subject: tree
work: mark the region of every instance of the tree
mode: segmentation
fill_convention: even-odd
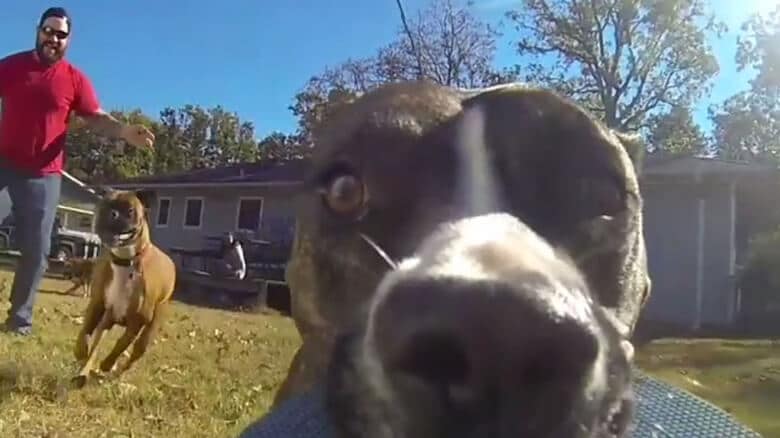
[[[718,72],[718,63],[706,41],[708,34],[720,35],[726,28],[704,10],[704,0],[524,0],[519,8],[506,14],[519,32],[518,53],[532,61],[517,68],[525,71],[526,81],[547,86],[575,99],[603,119],[609,127],[624,131],[647,129],[650,116],[655,113],[668,111],[672,108],[689,106],[710,89],[712,79]]]
[[[257,145],[253,125],[249,122],[243,122],[237,114],[226,110],[220,106],[206,109],[196,105],[186,105],[180,109],[166,108],[161,113],[161,134],[156,142],[160,144],[161,155],[156,166],[159,173],[194,168],[211,167],[253,161],[257,158]]]
[[[166,108],[160,112],[159,122],[154,120],[137,109],[132,111],[111,111],[114,117],[128,123],[139,123],[149,127],[156,136],[154,149],[126,147],[123,141],[110,139],[94,134],[82,119],[74,118],[69,125],[67,170],[77,177],[91,183],[121,180],[142,175],[172,173],[197,168],[221,166],[242,162],[253,162],[260,157],[252,123],[241,120],[238,115],[219,106],[206,109],[196,105],[186,105],[180,108]]]
[[[349,59],[337,66],[326,68],[322,74],[313,76],[295,98],[295,103],[289,108],[299,119],[299,134],[306,141],[311,141],[310,134],[312,128],[323,121],[338,106],[383,83],[423,78],[440,84],[461,88],[470,88],[486,86],[508,81],[514,78],[511,72],[501,72],[492,68],[498,33],[489,25],[479,19],[473,11],[471,2],[459,7],[454,0],[432,0],[430,4],[406,22],[406,26],[399,26],[395,39],[387,45],[379,48],[374,56],[362,59]]]
[[[153,165],[155,152],[149,149],[130,147],[121,140],[113,140],[96,134],[90,130],[83,119],[75,118],[70,122],[67,144],[67,160],[66,169],[76,177],[91,183],[96,183],[141,175],[150,174],[154,169]],[[140,123],[150,128],[153,132],[157,133],[160,125],[139,110],[130,111],[112,111],[111,114],[116,118],[127,123]]]
[[[776,10],[766,18],[755,14],[742,25],[742,34],[739,38],[736,58],[739,72],[749,67],[757,71],[747,90],[741,91],[730,97],[721,104],[710,108],[710,117],[714,125],[715,148],[719,156],[731,159],[780,163],[780,5]]]
[[[303,142],[299,136],[289,135],[279,132],[273,132],[261,140],[258,144],[258,161],[287,161],[306,158],[310,156],[311,150],[311,146]]]
[[[648,142],[653,150],[661,150],[672,154],[691,155],[705,152],[707,145],[706,137],[699,126],[694,121],[690,108],[683,106],[675,106],[668,112],[651,115],[649,119],[649,135]]]

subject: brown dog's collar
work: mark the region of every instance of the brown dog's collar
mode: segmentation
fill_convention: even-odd
[[[140,261],[145,254],[147,249],[149,245],[147,244],[138,250],[138,252],[131,258],[123,258],[117,257],[114,253],[109,250],[110,255],[111,259],[111,263],[118,266],[127,267],[131,267],[138,266]]]
[[[133,266],[134,262],[137,258],[137,256],[127,259],[118,257],[112,253],[111,254],[111,263],[118,266],[128,267]]]

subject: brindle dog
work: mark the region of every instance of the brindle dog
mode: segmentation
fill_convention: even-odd
[[[83,259],[73,258],[65,261],[65,267],[64,278],[69,280],[74,284],[63,294],[68,295],[74,294],[79,288],[83,289],[82,296],[87,297],[90,295],[90,289],[91,277],[94,264],[94,260],[90,259]]]
[[[329,409],[337,430],[345,437],[603,437],[624,435],[631,416],[630,363],[633,351],[628,339],[650,290],[641,220],[642,203],[634,167],[620,136],[606,129],[575,104],[551,92],[520,86],[499,87],[470,95],[426,82],[388,84],[340,108],[315,135],[316,147],[302,200],[288,279],[293,295],[293,314],[303,339],[277,403],[327,378]]]

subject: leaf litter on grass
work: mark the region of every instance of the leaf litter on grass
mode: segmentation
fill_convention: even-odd
[[[182,436],[202,437],[231,436],[266,412],[300,341],[291,319],[276,315],[241,314],[174,303],[174,310],[144,357],[122,379],[94,381],[81,390],[71,390],[70,379],[79,370],[73,355],[73,347],[87,301],[85,298],[40,293],[37,300],[35,314],[36,332],[28,338],[0,335],[0,436],[39,437],[43,436],[72,437],[128,436],[139,437]],[[115,328],[101,341],[99,354],[104,357],[122,331]],[[48,290],[67,287],[64,283],[46,279],[42,288]],[[3,299],[0,311],[7,309],[7,299]],[[0,272],[0,284],[7,275]]]

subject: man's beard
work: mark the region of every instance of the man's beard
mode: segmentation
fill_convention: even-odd
[[[65,48],[59,45],[54,44],[50,45],[45,42],[38,42],[36,45],[36,51],[40,60],[45,63],[52,64],[58,61],[64,57],[65,52]]]

